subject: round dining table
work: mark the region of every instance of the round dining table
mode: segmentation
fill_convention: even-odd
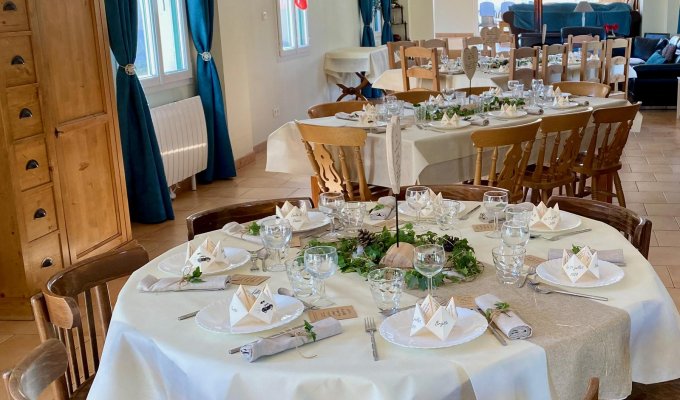
[[[379,360],[374,362],[370,338],[365,330],[364,317],[373,317],[379,326],[384,319],[374,303],[366,279],[356,273],[338,273],[326,280],[327,294],[337,306],[353,306],[358,318],[341,320],[342,334],[248,363],[240,354],[228,354],[228,350],[280,331],[287,327],[251,334],[229,334],[206,331],[192,319],[179,321],[177,317],[217,302],[231,299],[237,288],[232,284],[222,291],[140,292],[137,285],[145,276],[171,277],[158,269],[159,262],[186,251],[186,243],[169,250],[132,274],[118,296],[104,347],[100,366],[88,398],[97,400],[116,399],[403,399],[579,399],[587,385],[587,376],[600,376],[602,398],[623,398],[630,394],[631,382],[652,383],[680,378],[680,317],[672,299],[648,261],[621,234],[607,224],[581,217],[579,228],[591,228],[588,232],[550,242],[548,234],[529,240],[526,254],[546,258],[549,249],[571,248],[573,243],[586,244],[596,249],[622,249],[624,278],[612,285],[588,289],[566,288],[572,291],[606,297],[609,301],[597,301],[556,294],[540,294],[527,285],[521,288],[497,283],[490,250],[500,242],[474,230],[480,211],[474,211],[467,220],[458,222],[457,228],[475,250],[478,260],[486,265],[484,273],[473,282],[450,283],[438,290],[445,293],[483,295],[475,286],[508,302],[521,318],[533,326],[533,336],[526,340],[508,340],[505,347],[488,331],[467,343],[439,349],[420,349],[397,346],[376,335]],[[291,288],[285,272],[250,272],[248,263],[225,274],[253,274],[270,276],[266,282],[274,293],[280,287]],[[261,247],[217,230],[194,238],[196,244],[208,237],[224,245],[252,250]],[[402,294],[401,306],[413,305],[424,294],[412,291]],[[308,317],[305,313],[286,327],[298,326]],[[443,235],[436,225],[426,225],[426,229]],[[465,202],[467,210],[481,203]],[[300,250],[291,248],[290,257]],[[614,333],[607,328],[619,326]]]

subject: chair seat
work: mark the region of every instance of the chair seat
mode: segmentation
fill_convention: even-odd
[[[572,175],[561,177],[553,177],[547,176],[549,170],[549,166],[542,166],[542,173],[539,179],[535,179],[533,175],[537,168],[536,164],[527,165],[527,169],[523,181],[523,186],[535,189],[545,189],[554,188],[572,183],[576,178]]]
[[[587,171],[584,165],[584,160],[587,152],[580,152],[575,161],[572,171],[580,174],[583,173],[587,174],[591,173],[596,175],[600,174],[604,174],[614,172],[622,169],[622,163],[618,162],[614,164],[604,167],[598,167],[590,169]]]

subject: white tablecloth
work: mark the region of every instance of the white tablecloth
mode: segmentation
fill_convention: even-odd
[[[353,82],[356,72],[365,72],[366,79],[370,82],[374,82],[383,72],[389,68],[387,53],[387,47],[384,45],[376,47],[349,47],[336,50],[325,53],[324,66],[324,70],[330,80],[336,83],[341,83],[345,84]]]
[[[305,355],[317,355],[307,360],[293,350],[248,364],[238,355],[228,355],[226,350],[278,331],[239,335],[220,334],[204,331],[192,320],[178,321],[176,316],[199,309],[221,299],[229,299],[235,289],[224,292],[142,293],[136,290],[137,282],[147,274],[166,276],[156,268],[159,261],[171,255],[184,252],[184,246],[178,246],[157,258],[132,275],[119,295],[104,348],[101,364],[88,397],[95,400],[122,399],[312,399],[451,399],[455,398],[487,400],[543,400],[551,398],[544,349],[528,341],[511,341],[503,348],[489,332],[469,343],[445,349],[431,350],[408,349],[389,344],[377,334],[376,338],[380,361],[373,362],[369,337],[364,331],[363,317],[372,316],[381,321],[365,280],[356,274],[337,274],[326,281],[328,294],[339,305],[354,305],[359,318],[341,321],[343,334],[300,348]],[[594,230],[578,236],[579,241],[601,249],[622,248],[627,264],[623,280],[612,286],[582,291],[608,297],[607,305],[627,311],[631,320],[630,351],[633,380],[644,384],[680,378],[680,317],[667,291],[649,263],[614,229],[600,222],[584,219],[583,226]],[[491,263],[491,248],[499,243],[471,230],[472,218],[460,227],[463,236],[468,238],[481,262]],[[545,255],[550,247],[569,247],[574,240],[567,238],[556,242],[534,239],[528,245],[527,254]],[[211,236],[226,245],[253,248],[251,244],[214,232]],[[274,273],[268,283],[273,290],[281,286],[290,287],[284,272]],[[405,294],[401,304],[413,304],[415,298]],[[526,296],[535,296],[538,305],[542,298],[525,287]],[[249,274],[248,267],[244,266],[232,272]]]

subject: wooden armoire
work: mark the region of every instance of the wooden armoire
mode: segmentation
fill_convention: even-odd
[[[0,0],[0,319],[32,319],[29,297],[38,292],[47,279],[61,269],[86,258],[116,248],[130,240],[131,235],[107,30],[104,0]]]

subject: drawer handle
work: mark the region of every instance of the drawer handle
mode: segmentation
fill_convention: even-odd
[[[34,115],[33,114],[31,110],[27,108],[23,108],[20,112],[19,114],[19,118],[21,119],[30,118]]]
[[[44,259],[43,259],[41,263],[41,268],[48,268],[54,265],[54,262],[52,258],[48,257]]]
[[[28,161],[25,168],[26,170],[30,170],[35,169],[39,167],[39,163],[36,160],[32,159]]]
[[[3,11],[17,11],[17,7],[13,1],[5,1],[3,5]]]
[[[47,216],[47,213],[45,209],[41,208],[40,208],[36,210],[34,214],[34,219],[38,219],[43,218]]]
[[[17,55],[13,57],[11,61],[11,65],[21,65],[25,64],[25,61],[23,57],[19,55]]]

